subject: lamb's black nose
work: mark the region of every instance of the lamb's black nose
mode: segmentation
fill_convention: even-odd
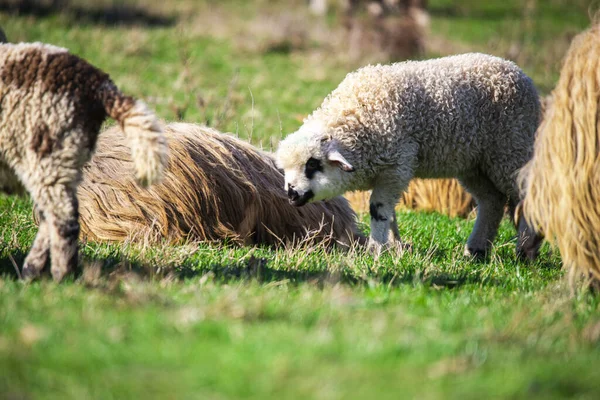
[[[298,192],[297,191],[293,189],[291,185],[288,185],[288,189],[287,194],[289,199],[293,201],[298,200],[299,196]]]

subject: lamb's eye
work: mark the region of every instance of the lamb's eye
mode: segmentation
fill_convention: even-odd
[[[320,168],[321,164],[320,160],[310,157],[306,164],[306,169],[309,170],[316,170]]]
[[[307,161],[305,167],[305,174],[308,179],[313,179],[313,178],[317,171],[323,171],[323,168],[320,160],[311,157]]]

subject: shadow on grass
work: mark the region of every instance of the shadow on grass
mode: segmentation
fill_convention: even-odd
[[[166,16],[149,12],[142,7],[131,5],[122,4],[118,5],[99,5],[92,7],[85,7],[77,5],[72,5],[69,0],[51,0],[47,1],[35,0],[0,0],[0,12],[16,15],[29,15],[37,17],[45,17],[53,15],[60,14],[67,16],[73,22],[79,23],[83,22],[106,25],[138,25],[159,27],[160,26],[171,26],[175,24],[176,20],[175,16]]]
[[[208,274],[216,281],[226,283],[244,281],[254,281],[265,283],[285,281],[290,284],[309,283],[320,287],[337,284],[358,285],[369,285],[374,282],[392,287],[419,284],[439,288],[453,289],[466,285],[491,286],[507,286],[509,279],[488,276],[481,270],[468,269],[463,273],[430,272],[419,269],[372,271],[360,276],[351,270],[323,270],[319,271],[283,270],[270,267],[270,259],[251,256],[245,260],[228,264],[213,264],[206,268],[197,269],[189,265],[175,267],[159,268],[131,260],[124,256],[106,257],[95,257],[83,256],[79,268],[71,277],[88,286],[102,286],[101,282],[114,282],[128,277],[146,281],[160,281],[164,280],[179,281],[198,278]],[[21,269],[26,253],[19,251],[0,257],[0,275],[10,279],[19,279],[15,265]],[[42,275],[42,279],[51,279],[48,265]],[[540,268],[551,268],[549,264]]]
[[[25,258],[27,254],[19,250],[11,251],[10,255],[4,255],[0,256],[0,275],[5,277],[9,277],[13,279],[18,279]]]

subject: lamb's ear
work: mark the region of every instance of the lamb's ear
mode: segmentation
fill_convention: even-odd
[[[337,149],[337,147],[333,141],[329,146],[327,152],[327,158],[328,162],[339,167],[341,169],[346,172],[354,172],[355,168],[347,161]]]

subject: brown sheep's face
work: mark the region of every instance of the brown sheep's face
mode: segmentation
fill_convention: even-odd
[[[347,190],[343,174],[354,171],[353,167],[340,153],[334,141],[317,133],[301,130],[288,136],[285,140],[281,142],[276,156],[278,166],[283,169],[285,177],[284,189],[291,204],[297,206],[301,206],[309,202],[328,199],[342,194]]]

